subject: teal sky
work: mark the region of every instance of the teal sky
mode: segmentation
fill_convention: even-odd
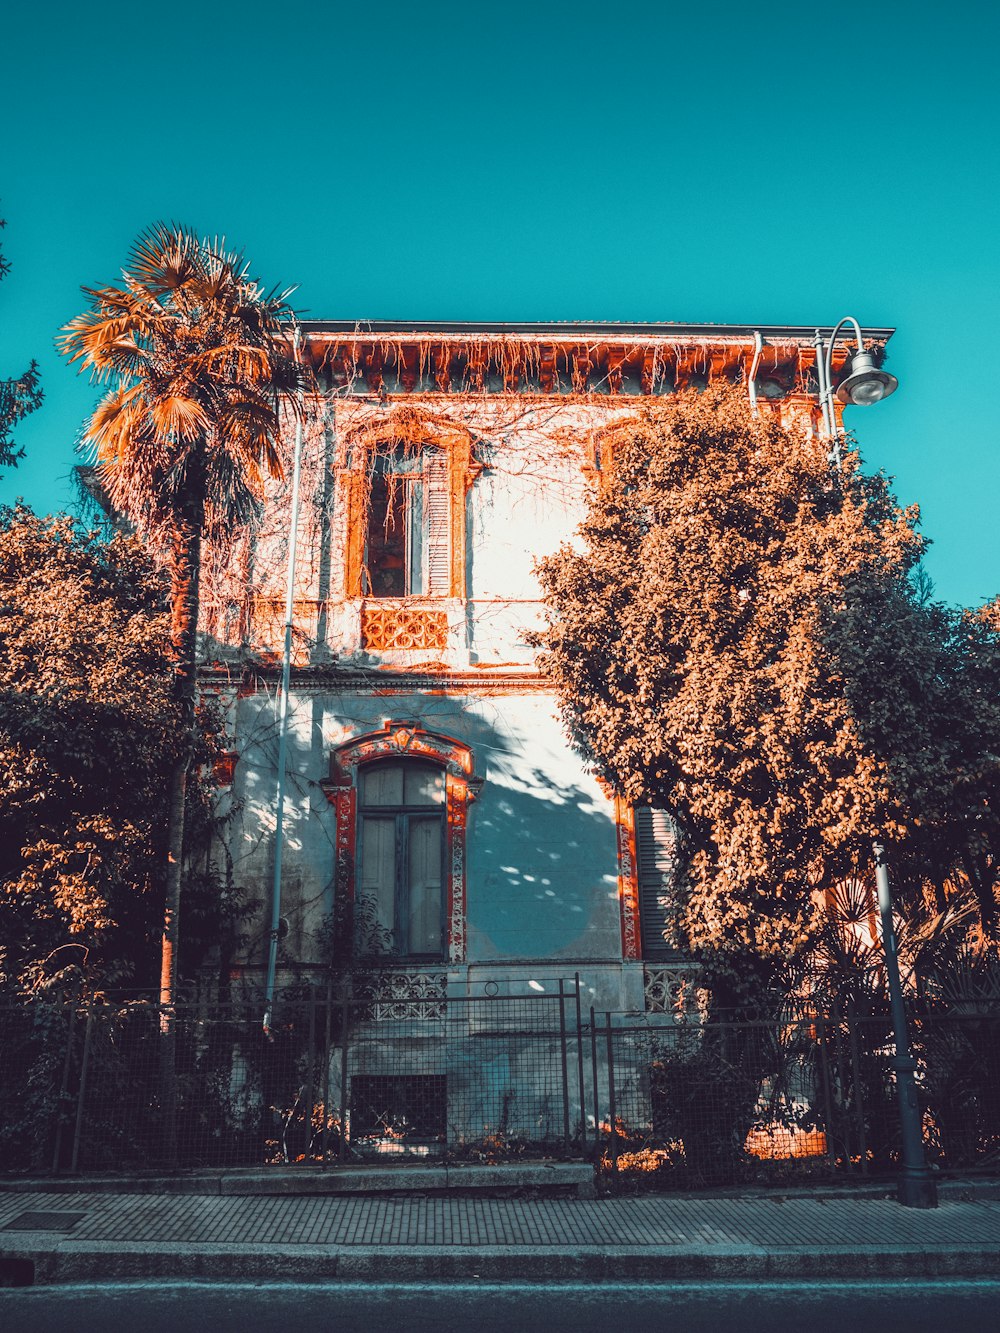
[[[28,457],[0,480],[0,502],[22,495],[39,510],[69,505],[74,440],[95,393],[52,350],[56,329],[81,309],[80,285],[116,279],[135,234],[156,219],[178,220],[243,248],[265,284],[299,284],[296,302],[307,317],[527,320],[597,319],[830,325],[849,313],[865,324],[896,326],[888,366],[901,380],[898,393],[880,406],[848,411],[868,465],[894,475],[900,500],[919,503],[932,547],[926,563],[941,598],[972,605],[1000,591],[997,304],[1000,263],[1000,131],[996,79],[1000,8],[986,1],[855,6],[729,3],[617,6],[612,3],[409,4],[280,6],[253,1],[141,7],[110,0],[97,7],[56,3],[11,7],[3,23],[8,52],[0,94],[4,142],[0,202],[11,274],[0,286],[0,375],[17,374],[33,355],[42,363],[46,403],[18,432]]]

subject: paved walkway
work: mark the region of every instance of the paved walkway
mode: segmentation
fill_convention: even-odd
[[[598,1200],[465,1197],[261,1197],[41,1192],[0,1194],[0,1271],[14,1259],[32,1264],[34,1281],[164,1277],[323,1277],[397,1279],[485,1276],[514,1278],[693,1277],[1000,1274],[1000,1200],[945,1201],[935,1210],[902,1209],[893,1199],[843,1197],[692,1198],[672,1196]]]

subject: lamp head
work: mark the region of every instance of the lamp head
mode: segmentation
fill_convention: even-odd
[[[851,357],[850,372],[837,387],[836,396],[842,404],[871,405],[892,394],[898,386],[898,381],[894,376],[876,367],[872,352],[860,350]]]

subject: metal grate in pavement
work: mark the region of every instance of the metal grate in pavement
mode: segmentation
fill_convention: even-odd
[[[19,1214],[11,1220],[0,1226],[0,1230],[70,1231],[86,1216],[86,1212],[52,1211],[26,1211]]]

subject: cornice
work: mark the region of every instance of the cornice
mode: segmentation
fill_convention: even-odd
[[[369,668],[333,665],[291,669],[290,688],[297,693],[359,693],[373,696],[416,693],[495,694],[528,693],[553,693],[553,687],[537,671],[504,669],[392,668]],[[260,692],[272,694],[281,677],[281,663],[258,665],[240,672],[210,665],[199,668],[199,682],[203,689],[236,688],[243,697]]]
[[[511,337],[573,343],[581,339],[613,340],[632,339],[643,341],[660,338],[669,341],[690,338],[712,342],[753,341],[754,333],[760,333],[764,340],[787,341],[812,345],[817,329],[827,337],[834,326],[814,325],[705,324],[673,322],[606,322],[600,321],[496,322],[379,320],[303,320],[300,326],[305,334],[338,338],[374,336],[379,337],[429,338],[452,337],[473,340],[479,337]],[[896,332],[893,327],[861,327],[865,339],[884,344]]]
[[[654,396],[717,382],[743,382],[753,366],[765,398],[817,394],[815,327],[687,324],[483,323],[383,321],[309,321],[302,324],[305,351],[324,390],[360,397],[461,394],[619,397]],[[893,328],[867,328],[862,339],[880,363]],[[839,340],[832,355],[835,382],[848,358],[848,339]]]

